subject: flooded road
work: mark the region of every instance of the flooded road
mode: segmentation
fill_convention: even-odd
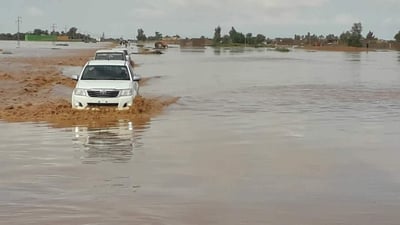
[[[0,123],[0,224],[183,224],[259,224],[294,225],[305,224],[392,225],[399,224],[400,197],[400,140],[400,52],[310,52],[299,49],[284,53],[261,49],[225,49],[185,50],[170,48],[162,55],[132,55],[138,65],[136,71],[143,77],[155,77],[140,89],[143,96],[180,96],[179,102],[168,107],[162,114],[142,123],[124,122],[105,128],[93,128],[82,126],[55,128],[45,123]]]

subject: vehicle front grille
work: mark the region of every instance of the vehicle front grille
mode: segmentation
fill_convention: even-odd
[[[109,98],[113,98],[118,96],[119,95],[119,91],[111,90],[89,90],[88,93],[89,96],[92,97],[96,97]]]
[[[118,103],[88,103],[88,105],[86,106],[91,107],[118,107]]]

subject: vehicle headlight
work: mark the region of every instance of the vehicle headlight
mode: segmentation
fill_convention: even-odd
[[[133,89],[124,89],[120,91],[120,96],[132,96],[133,95],[132,90]]]
[[[75,88],[74,91],[74,95],[82,96],[86,96],[86,92],[85,89],[77,88]]]

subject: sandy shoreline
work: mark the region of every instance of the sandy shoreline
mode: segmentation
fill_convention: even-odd
[[[63,75],[61,69],[62,66],[83,66],[93,55],[96,49],[87,49],[83,50],[71,50],[64,56],[24,57],[13,57],[3,58],[0,64],[0,100],[2,103],[0,107],[0,120],[8,122],[45,122],[57,127],[84,126],[94,127],[111,125],[122,120],[130,121],[138,124],[148,122],[150,118],[157,115],[162,112],[165,107],[177,101],[177,97],[162,97],[154,98],[139,96],[134,100],[134,106],[130,110],[118,111],[112,109],[90,110],[73,110],[71,107],[70,98],[72,90],[75,85],[75,81]],[[144,78],[140,85],[146,85],[151,78]]]

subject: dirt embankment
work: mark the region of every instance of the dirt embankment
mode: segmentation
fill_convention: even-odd
[[[74,55],[62,57],[20,58],[9,58],[4,60],[0,66],[0,120],[11,122],[46,122],[57,127],[82,126],[96,127],[110,125],[122,120],[131,121],[135,123],[145,123],[155,116],[162,112],[164,108],[178,100],[176,97],[168,97],[150,98],[139,96],[135,99],[133,108],[127,110],[119,111],[114,109],[82,110],[75,110],[71,108],[70,97],[72,90],[75,85],[75,81],[62,75],[59,66],[83,66],[93,55],[94,51],[79,51]],[[145,85],[152,78],[144,78],[141,85]]]
[[[307,50],[322,51],[332,51],[349,52],[361,52],[370,50],[374,50],[361,47],[354,47],[338,45],[325,45],[323,46],[307,46],[301,47]]]

